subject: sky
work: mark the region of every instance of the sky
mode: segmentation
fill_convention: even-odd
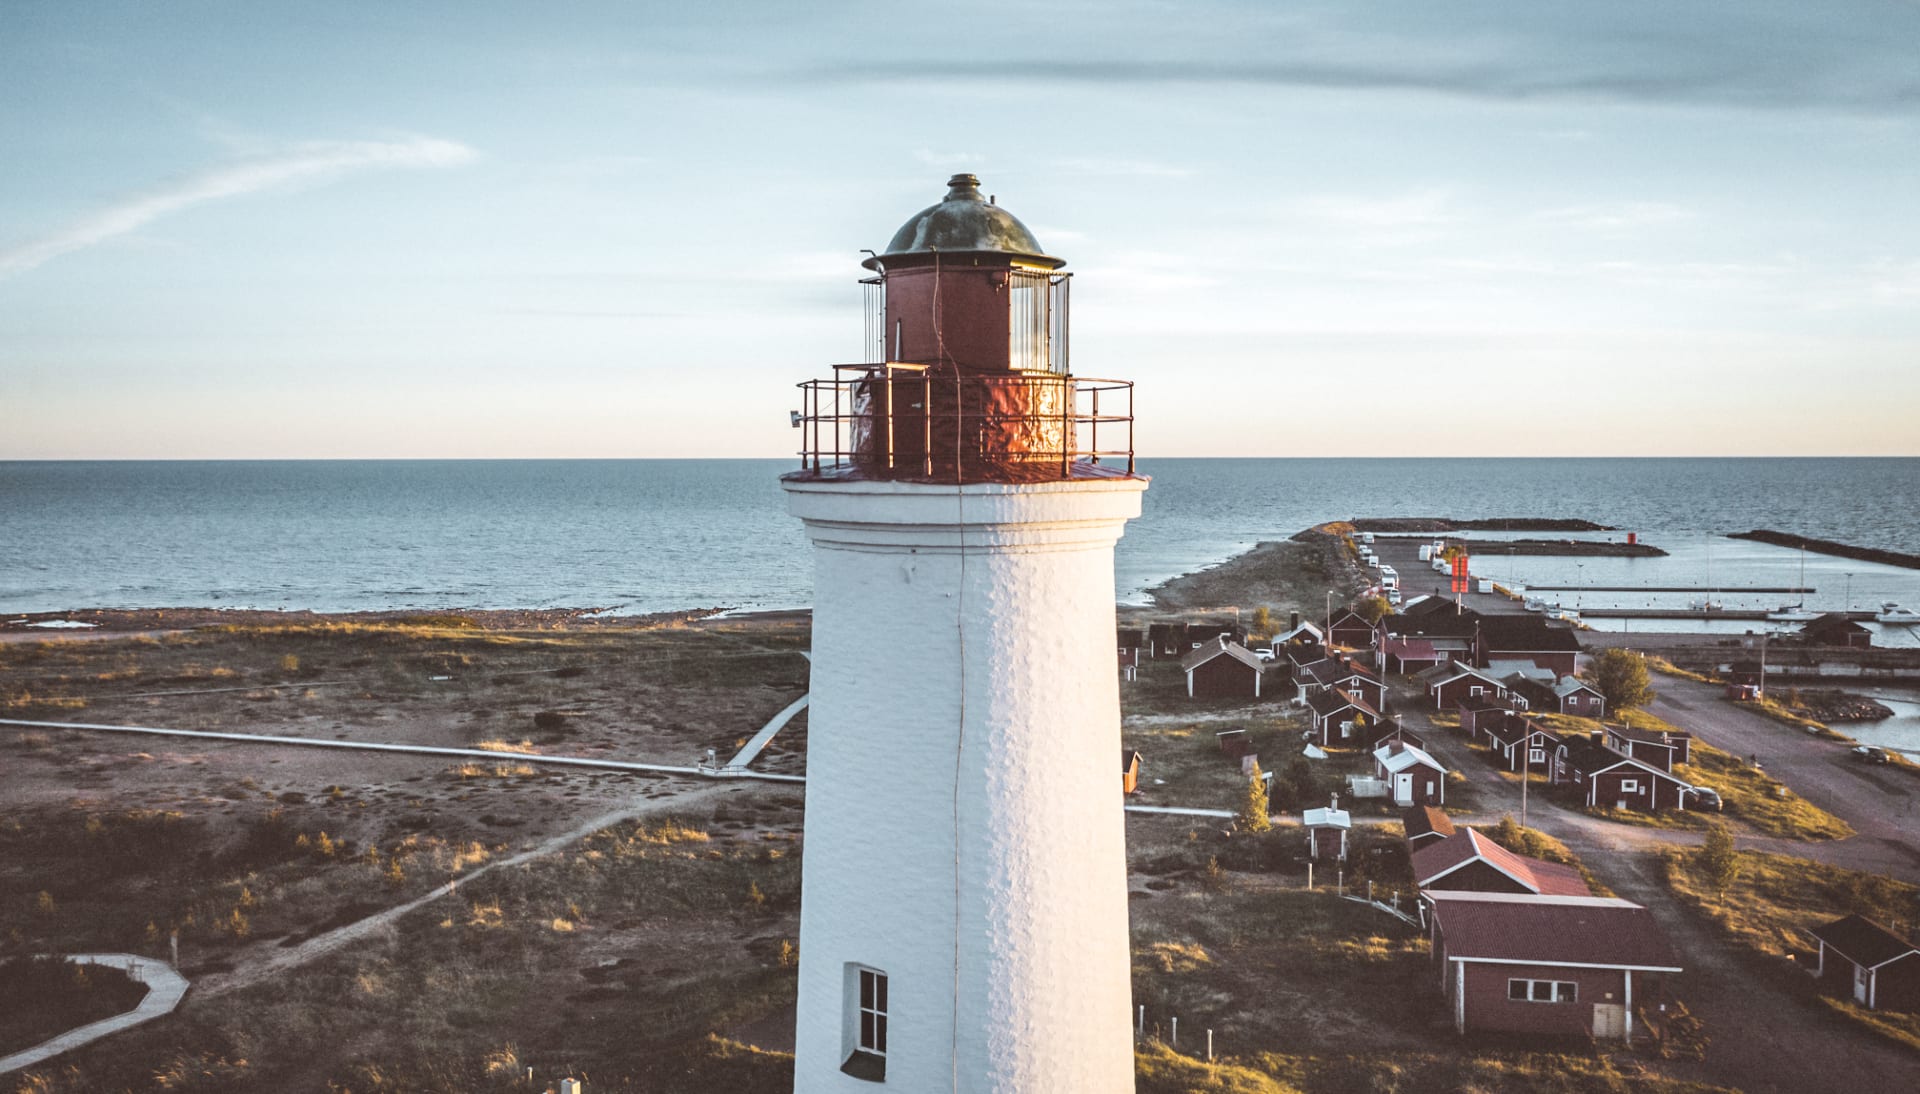
[[[694,457],[790,455],[796,382],[861,357],[860,258],[968,170],[1073,270],[1073,371],[1135,381],[1139,448],[1158,456],[1920,455],[1920,3],[1913,0],[1445,3],[1100,2],[923,4],[884,0],[761,3],[0,3],[0,459]]]

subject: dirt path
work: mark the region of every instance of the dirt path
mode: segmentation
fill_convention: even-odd
[[[1854,761],[1845,745],[1822,739],[1766,718],[1741,705],[1722,701],[1718,687],[1664,676],[1656,683],[1660,695],[1649,712],[1691,731],[1703,740],[1737,756],[1757,756],[1766,770],[1798,794],[1853,826],[1860,835],[1838,843],[1847,846],[1847,865],[1920,883],[1920,779]],[[1807,852],[1805,856],[1830,861],[1824,854]]]
[[[1686,1005],[1705,1022],[1709,1043],[1704,1061],[1666,1064],[1665,1069],[1698,1081],[1735,1085],[1748,1094],[1800,1094],[1817,1091],[1899,1092],[1914,1089],[1920,1066],[1911,1055],[1841,1022],[1831,1020],[1764,975],[1676,901],[1661,879],[1658,860],[1650,854],[1612,852],[1571,835],[1563,837],[1600,879],[1620,896],[1648,907],[1687,967],[1675,987]]]
[[[726,786],[713,784],[666,797],[637,801],[624,808],[600,815],[519,853],[487,863],[418,898],[316,936],[293,947],[263,946],[261,954],[240,956],[234,971],[206,976],[196,983],[196,996],[214,996],[245,988],[331,955],[378,932],[389,929],[403,917],[434,902],[457,895],[460,886],[497,869],[508,868],[567,849],[593,833],[622,822],[655,813],[671,812],[722,793]]]

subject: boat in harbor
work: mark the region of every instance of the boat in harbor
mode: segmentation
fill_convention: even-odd
[[[1807,608],[1803,605],[1784,605],[1769,611],[1766,616],[1767,620],[1779,622],[1808,622],[1820,617],[1821,613]]]
[[[1783,605],[1767,613],[1766,617],[1769,621],[1788,622],[1809,622],[1820,617],[1821,613],[1807,609],[1803,598],[1800,602],[1790,605]],[[1802,545],[1800,556],[1799,590],[1804,594],[1806,590],[1806,577],[1805,572],[1806,550]]]
[[[1874,616],[1875,620],[1883,624],[1906,625],[1920,625],[1920,612],[1904,608],[1894,602],[1885,602]]]

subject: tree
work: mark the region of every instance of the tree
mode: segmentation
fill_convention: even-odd
[[[1250,832],[1265,832],[1271,828],[1268,790],[1257,760],[1252,766],[1245,801],[1238,817],[1240,825]]]
[[[1731,831],[1725,824],[1715,823],[1709,829],[1696,858],[1701,878],[1719,894],[1724,894],[1738,875],[1740,866]]]
[[[1611,648],[1603,651],[1594,659],[1593,668],[1594,686],[1604,697],[1610,710],[1623,711],[1627,709],[1643,707],[1651,703],[1658,695],[1651,686],[1644,656],[1624,649]]]
[[[1391,614],[1393,610],[1392,605],[1382,596],[1371,596],[1361,600],[1354,606],[1354,610],[1370,623],[1376,623],[1386,615]]]
[[[1252,614],[1251,630],[1254,635],[1265,637],[1270,637],[1275,633],[1270,608],[1264,605],[1256,607]]]

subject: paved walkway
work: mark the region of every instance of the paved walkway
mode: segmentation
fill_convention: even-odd
[[[33,1047],[0,1059],[0,1075],[38,1064],[107,1036],[171,1013],[178,1005],[188,989],[188,981],[162,961],[125,953],[71,955],[67,959],[73,963],[108,966],[124,970],[135,980],[148,985],[148,993],[133,1010],[78,1027]]]
[[[810,693],[802,696],[773,717],[725,766],[731,772],[744,772],[747,767],[787,724],[810,703]]]

